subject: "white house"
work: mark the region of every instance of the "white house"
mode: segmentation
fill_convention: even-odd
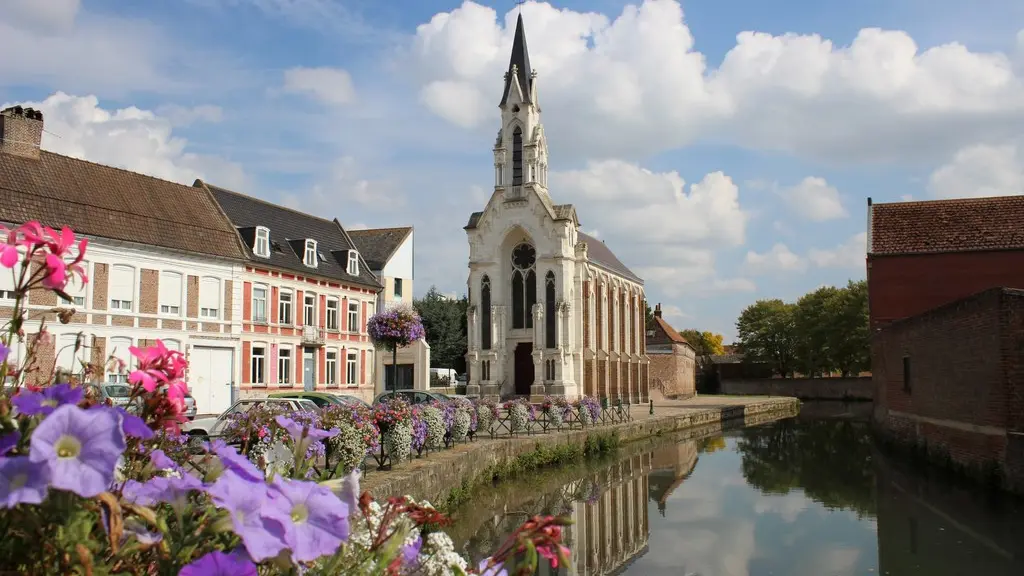
[[[415,239],[413,227],[396,228],[367,229],[349,231],[351,238],[355,241],[368,264],[384,287],[377,300],[377,310],[382,311],[398,304],[413,305]],[[398,385],[399,389],[411,389],[424,390],[429,387],[430,347],[424,339],[397,352]],[[377,394],[392,386],[393,369],[393,358],[391,353],[378,351],[375,369]]]
[[[647,401],[648,360],[644,350],[644,283],[600,241],[581,232],[575,206],[554,203],[548,188],[548,149],[540,114],[535,74],[531,69],[522,18],[520,14],[500,103],[501,123],[494,149],[495,190],[483,211],[471,214],[466,230],[470,248],[468,288],[469,351],[467,355],[470,377],[467,393],[488,396],[527,396],[537,399],[548,393],[574,398],[584,395],[634,403]]]
[[[0,111],[0,220],[10,227],[31,219],[53,227],[67,226],[90,239],[85,259],[90,282],[84,287],[70,284],[67,291],[74,301],[65,303],[49,290],[29,293],[26,339],[33,338],[44,320],[49,337],[40,340],[30,379],[40,381],[48,379],[55,369],[81,375],[82,361],[103,367],[111,355],[132,367],[129,346],[146,347],[161,338],[167,346],[186,352],[189,362],[188,382],[200,413],[218,413],[229,406],[239,387],[238,336],[241,327],[239,287],[235,281],[245,255],[237,235],[207,191],[40,150],[43,116],[37,111],[16,107]],[[2,301],[12,302],[13,275],[0,269],[0,317],[10,318],[13,310]],[[95,381],[118,382],[126,376],[108,368],[89,376]],[[26,341],[11,343],[16,358],[24,358]],[[72,310],[64,324],[59,321],[57,310]]]

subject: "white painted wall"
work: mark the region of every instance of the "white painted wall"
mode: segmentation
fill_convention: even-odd
[[[415,230],[412,230],[404,241],[388,261],[382,271],[382,275],[392,278],[402,278],[411,281],[414,279],[414,242]]]
[[[189,353],[196,346],[231,350],[234,361],[228,369],[220,366],[213,371],[220,374],[230,373],[229,399],[237,394],[237,385],[240,380],[239,345],[238,337],[241,330],[241,263],[104,239],[90,238],[86,254],[87,270],[90,281],[83,289],[74,284],[68,287],[68,295],[85,297],[84,304],[78,306],[58,300],[57,308],[74,308],[78,313],[73,321],[67,324],[52,322],[46,324],[47,331],[52,335],[58,367],[69,369],[77,367],[69,350],[61,353],[62,343],[72,343],[80,333],[85,347],[78,356],[89,362],[94,336],[106,339],[104,359],[112,354],[130,363],[132,359],[126,347],[139,345],[140,340],[163,340],[167,346]],[[180,312],[176,315],[159,313],[153,314],[140,314],[141,269],[181,273],[182,277]],[[94,308],[95,268],[96,263],[106,263],[111,273],[115,264],[131,266],[134,274],[132,311],[109,310],[109,289],[106,311]],[[221,281],[219,293],[220,310],[217,319],[204,321],[200,318],[187,318],[187,279],[188,275],[217,278]],[[203,374],[211,372],[210,366],[190,366],[190,385],[200,413],[208,413],[218,408],[199,405],[198,398],[211,396],[203,387],[211,385],[208,381],[191,382],[192,369]],[[24,333],[31,334],[39,331],[40,321],[31,319],[53,307],[30,304]],[[230,322],[225,321],[224,280],[233,280],[233,293]],[[113,325],[111,313],[133,318],[133,326]],[[162,320],[177,320],[182,322],[182,329],[166,329],[159,327]],[[204,323],[222,326],[219,332],[204,332]],[[158,328],[142,327],[140,322],[155,320]],[[17,358],[23,358],[24,346],[23,342],[17,344]],[[187,330],[189,321],[195,323],[197,330]],[[105,379],[114,375],[105,373]]]

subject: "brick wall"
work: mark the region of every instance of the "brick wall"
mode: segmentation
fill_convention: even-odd
[[[186,313],[188,318],[197,318],[199,314],[199,277],[194,275],[187,276],[186,289]]]
[[[993,469],[999,470],[1012,489],[1024,492],[1024,391],[1024,375],[1021,331],[1024,327],[1024,290],[992,289],[887,326],[872,335],[872,359],[876,425],[885,435],[901,444],[926,448],[933,457],[944,459],[977,475],[986,475]]]
[[[229,280],[224,280],[224,296],[223,298],[224,302],[223,319],[226,321],[231,321],[233,312],[233,281]]]
[[[672,353],[652,353],[649,357],[649,367],[650,389],[659,391],[666,398],[689,398],[695,395],[695,376],[693,362],[680,350],[685,347],[678,344],[672,347]]]
[[[158,311],[159,287],[159,270],[141,269],[140,274],[139,299],[139,312],[149,314],[156,314]]]
[[[41,287],[37,287],[29,291],[28,301],[31,305],[38,306],[58,306],[58,304],[65,306],[70,306],[70,304],[58,298],[55,292],[49,289]],[[36,276],[43,264],[40,260],[33,260],[30,267],[30,277]],[[10,271],[4,268],[3,273],[10,274]],[[14,269],[20,273],[20,269]]]
[[[993,287],[1005,287],[1024,288],[1024,251],[989,251],[985,252],[880,256],[868,256],[869,305],[872,327],[877,327],[896,319],[912,316],[953,301]]]
[[[38,334],[29,334],[25,341],[26,349],[30,349],[34,346],[34,356],[27,367],[26,382],[35,385],[42,385],[50,382],[52,376],[56,358],[54,337],[51,333],[40,339]]]
[[[750,378],[724,379],[720,380],[720,393],[728,395],[758,395],[795,397],[805,400],[872,400],[874,396],[874,385],[871,376],[865,377],[841,378]]]
[[[584,395],[592,397],[595,395],[595,373],[594,375],[595,367],[595,361],[591,359],[584,361]]]
[[[584,348],[590,348],[590,303],[589,282],[585,281],[583,285],[583,344]]]
[[[93,309],[98,310],[107,310],[108,298],[109,268],[107,264],[103,263],[95,263],[93,266],[93,276],[90,280],[91,282],[93,301]]]
[[[91,379],[92,382],[98,382],[102,380],[104,376],[105,366],[107,360],[106,351],[106,337],[93,336],[89,361],[95,369]]]

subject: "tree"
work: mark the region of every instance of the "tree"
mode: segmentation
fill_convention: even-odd
[[[786,303],[779,299],[759,300],[744,309],[736,323],[739,343],[744,353],[746,360],[770,363],[778,374],[784,377],[792,374],[794,367],[794,354],[795,338],[794,319],[795,305]]]
[[[833,324],[835,328],[832,345],[835,368],[845,376],[855,375],[870,368],[870,337],[868,307],[868,294],[866,280],[856,281],[849,281],[847,287],[841,291],[837,303],[837,312]]]
[[[842,338],[842,334],[837,334],[837,324],[841,303],[842,290],[832,286],[824,286],[803,296],[797,301],[794,312],[794,324],[796,345],[794,352],[796,369],[806,376],[813,377],[831,373],[836,367],[834,348]]]
[[[460,372],[465,372],[465,355],[467,351],[467,312],[468,302],[465,297],[456,300],[444,296],[433,285],[423,298],[414,301],[414,306],[421,318],[426,334],[426,339],[431,349],[431,368],[450,368]]]
[[[653,329],[654,325],[654,314],[652,309],[649,304],[645,300],[645,308],[646,306],[645,315],[645,329],[649,330]]]
[[[710,362],[710,357],[716,355],[724,354],[723,340],[723,336],[709,331],[702,331],[695,329],[684,329],[679,332],[695,350],[698,367],[703,371]]]

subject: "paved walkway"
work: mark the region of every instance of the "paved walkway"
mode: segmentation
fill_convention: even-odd
[[[727,420],[758,416],[775,418],[795,415],[800,402],[793,398],[750,396],[737,397],[719,396],[703,396],[681,401],[655,399],[653,416],[649,404],[631,405],[631,422],[542,434],[525,435],[516,437],[482,438],[474,442],[457,444],[453,447],[402,463],[387,471],[379,471],[371,467],[361,481],[361,488],[369,491],[379,499],[394,495],[408,494],[433,501],[444,496],[452,488],[461,484],[464,479],[471,480],[492,464],[534,449],[537,443],[552,444],[571,442],[583,443],[589,434],[605,434],[614,429],[624,441],[631,441],[673,431],[720,423]],[[335,488],[341,481],[333,480],[325,484]]]

